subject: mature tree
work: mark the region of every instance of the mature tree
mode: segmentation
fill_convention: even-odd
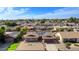
[[[9,26],[16,26],[17,25],[16,22],[7,21],[3,23],[6,25]]]
[[[71,17],[66,21],[71,22],[79,23],[78,22],[78,21],[76,17]]]
[[[53,19],[53,22],[58,22],[58,19]]]
[[[58,28],[55,30],[60,31],[64,31],[64,28]]]
[[[28,28],[25,26],[21,28],[20,32],[17,36],[14,42],[20,42],[18,41],[22,40],[23,35],[28,31]]]
[[[67,28],[67,31],[73,31],[75,29],[71,28]]]
[[[15,30],[18,31],[20,31],[21,27],[20,26],[16,26]]]
[[[28,30],[29,29],[25,26],[21,28],[20,32],[21,34],[25,34]]]
[[[43,19],[42,18],[41,23],[45,23],[45,21],[47,20]]]
[[[5,27],[1,27],[0,30],[0,41],[1,43],[5,43],[5,34],[4,36],[5,32]]]
[[[23,35],[24,34],[19,33],[21,34],[18,34],[14,41],[16,43],[20,41],[22,39]]]

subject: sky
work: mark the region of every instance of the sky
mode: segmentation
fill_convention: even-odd
[[[75,17],[79,18],[79,7],[0,7],[0,19],[33,19],[31,18],[36,19],[46,19],[59,18],[64,18]]]

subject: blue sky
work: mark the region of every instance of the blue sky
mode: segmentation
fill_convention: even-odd
[[[79,19],[79,8],[77,7],[1,7],[0,10],[0,19],[3,19],[1,18],[6,19],[20,19],[24,18],[22,19],[29,18],[41,19],[45,18],[47,19],[50,18],[48,19],[57,18],[65,18],[74,17],[78,17]]]

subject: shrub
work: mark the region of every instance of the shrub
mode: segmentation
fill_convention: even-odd
[[[74,46],[78,46],[79,48],[79,43],[75,43]]]
[[[66,43],[66,48],[70,49],[70,47],[71,43],[69,42]]]
[[[19,44],[20,43],[14,43],[12,44],[11,44],[7,50],[9,51],[13,51],[16,50],[16,49]]]
[[[69,42],[67,42],[66,45],[69,46],[72,44]]]

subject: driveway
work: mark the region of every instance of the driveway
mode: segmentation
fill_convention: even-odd
[[[46,50],[49,51],[58,51],[58,47],[57,49],[56,44],[46,44]]]

